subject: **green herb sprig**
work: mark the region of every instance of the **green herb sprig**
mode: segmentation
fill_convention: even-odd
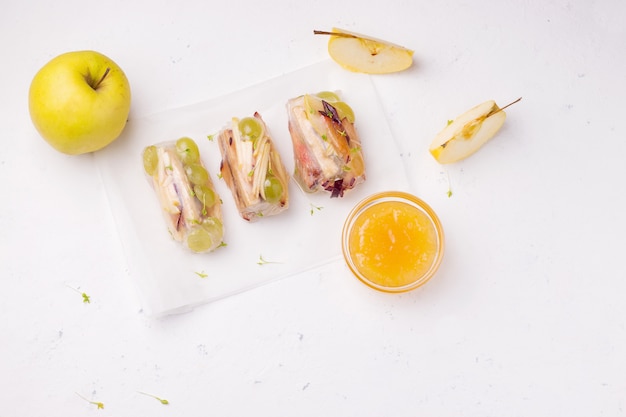
[[[269,261],[264,259],[262,255],[259,255],[259,259],[257,262],[257,264],[263,266],[261,265],[272,264],[277,264],[281,262],[273,261]]]
[[[169,405],[169,401],[166,399],[160,398],[156,396],[145,392],[139,391],[137,392],[141,394],[158,400],[161,404],[165,405]]]
[[[317,206],[312,203],[310,203],[310,215],[313,216],[316,210],[317,211],[320,211],[325,207],[321,206]]]
[[[91,301],[90,296],[84,292],[81,291],[75,288],[68,285],[66,286],[71,289],[80,294],[81,294],[83,300],[83,304],[84,303],[88,304],[92,302]]]
[[[76,392],[75,394],[79,397],[87,402],[96,406],[98,410],[99,409],[104,409],[104,403],[96,401],[92,401],[88,399]]]

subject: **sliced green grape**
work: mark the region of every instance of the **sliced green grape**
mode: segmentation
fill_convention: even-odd
[[[345,118],[347,118],[349,122],[354,123],[355,119],[355,117],[354,113],[352,109],[349,105],[344,102],[340,101],[331,104],[336,110],[341,120]]]
[[[187,236],[187,245],[193,252],[204,252],[217,246],[219,242],[221,242],[223,234],[223,227],[222,223],[218,218],[212,217],[208,217],[203,220],[201,224],[194,228]]]
[[[202,226],[204,230],[205,230],[214,236],[216,240],[222,239],[223,231],[223,224],[218,218],[214,217],[206,217],[202,222]]]
[[[193,191],[196,197],[202,204],[204,209],[212,207],[216,201],[216,197],[214,191],[210,188],[204,185],[199,184],[193,186]]]
[[[329,91],[322,91],[315,94],[318,98],[319,98],[326,101],[326,102],[331,103],[337,102],[341,99],[339,97],[336,93]]]
[[[270,203],[273,204],[279,201],[283,194],[283,187],[280,181],[274,176],[268,175],[264,182],[264,190],[265,200]]]
[[[198,253],[208,251],[213,245],[213,239],[211,234],[205,228],[198,226],[189,233],[187,237],[187,246],[193,251]]]
[[[263,132],[263,128],[260,122],[256,118],[252,117],[245,117],[240,120],[238,124],[239,131],[240,131],[244,140],[248,140],[255,141],[260,138]]]
[[[311,118],[312,116],[316,116],[321,110],[323,113],[324,109],[323,104],[320,98],[314,95],[306,94],[303,99],[304,105],[305,110],[307,114],[307,117]]]
[[[202,185],[206,184],[209,180],[209,174],[203,166],[199,164],[191,164],[186,166],[185,167],[185,171],[190,182],[196,185]]]
[[[176,149],[183,162],[186,164],[197,163],[200,159],[200,155],[199,150],[196,143],[192,139],[187,137],[183,137],[176,141]]]
[[[152,145],[145,148],[143,154],[143,164],[145,172],[152,177],[156,172],[158,164],[158,155],[156,146]]]

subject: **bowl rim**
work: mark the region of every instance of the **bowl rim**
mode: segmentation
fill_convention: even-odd
[[[431,279],[439,269],[444,255],[445,241],[443,227],[438,216],[431,206],[422,199],[411,193],[403,191],[390,190],[375,193],[368,196],[359,201],[352,209],[347,216],[342,229],[341,241],[343,257],[345,262],[355,277],[368,286],[379,291],[390,293],[401,293],[413,290],[423,285]],[[437,246],[435,256],[428,270],[423,274],[410,283],[402,286],[386,286],[378,284],[368,279],[358,268],[352,259],[349,242],[349,235],[355,222],[364,211],[369,208],[378,204],[390,201],[398,201],[407,203],[423,212],[428,218],[434,227],[437,237]]]

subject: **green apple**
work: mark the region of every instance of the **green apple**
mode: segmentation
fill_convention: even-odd
[[[108,57],[98,52],[85,50],[65,53],[54,58],[41,68],[34,77],[31,83],[29,93],[29,109],[32,122],[42,137],[55,149],[66,154],[75,155],[93,152],[103,148],[118,138],[125,127],[130,109],[131,95],[130,85],[126,76],[120,67]]]

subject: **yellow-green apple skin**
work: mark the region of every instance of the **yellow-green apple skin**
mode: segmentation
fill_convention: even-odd
[[[53,148],[65,154],[76,155],[92,152],[102,149],[118,138],[126,125],[131,105],[131,91],[129,82],[123,71],[113,60],[98,52],[85,50],[65,53],[52,59],[37,72],[31,83],[29,91],[29,109],[32,122],[39,133]]]

